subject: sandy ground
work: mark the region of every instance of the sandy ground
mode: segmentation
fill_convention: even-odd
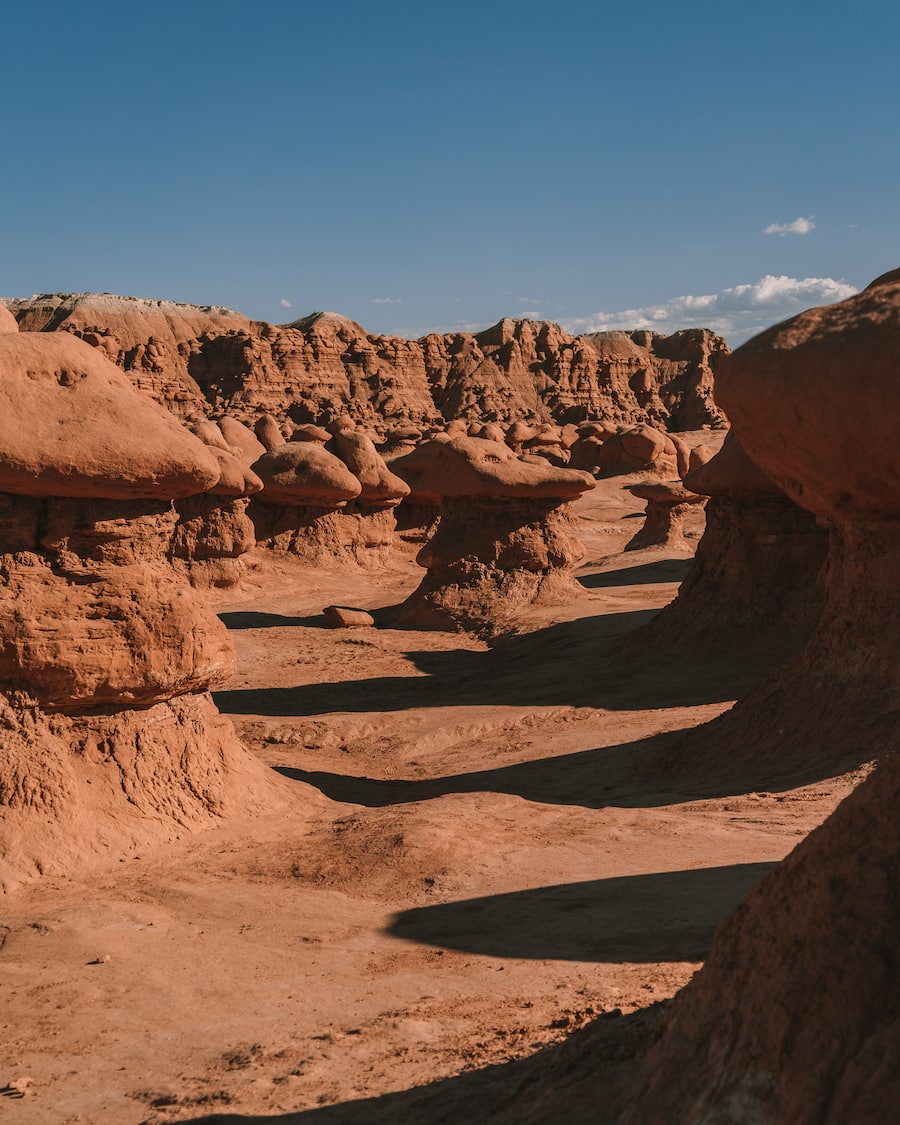
[[[245,589],[219,606],[237,644],[239,673],[216,698],[252,751],[282,774],[297,811],[187,839],[87,876],[48,881],[9,896],[0,905],[1,1084],[0,1121],[14,1125],[80,1122],[115,1125],[193,1121],[216,1113],[282,1119],[367,1121],[375,1111],[330,1108],[532,1056],[603,1012],[631,1013],[672,995],[699,968],[718,920],[850,791],[853,778],[837,778],[791,792],[745,792],[739,785],[663,783],[641,767],[647,753],[723,712],[761,673],[740,664],[663,658],[624,664],[609,656],[617,638],[643,624],[674,596],[689,560],[657,551],[621,554],[643,506],[611,480],[577,503],[587,553],[575,601],[533,612],[518,633],[490,647],[463,634],[325,629],[321,609],[332,602],[371,609],[396,603],[418,583],[421,572],[406,548],[383,570],[311,572],[273,555],[255,564]]]

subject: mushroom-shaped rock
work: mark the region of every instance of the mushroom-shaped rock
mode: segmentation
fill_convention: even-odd
[[[15,333],[19,331],[18,323],[15,317],[6,306],[0,301],[0,334],[9,333]]]
[[[361,496],[363,485],[342,460],[318,443],[301,442],[287,444],[265,455],[255,463],[254,470],[264,482],[264,491],[252,499],[249,510],[260,546],[289,552],[312,564],[321,565],[366,564],[383,562],[382,553],[394,543],[395,522],[389,509],[363,511],[354,502]],[[352,432],[341,431],[341,438]]]
[[[821,577],[825,603],[816,629],[799,655],[734,709],[734,722],[754,723],[761,754],[795,766],[805,759],[817,769],[840,768],[896,748],[896,719],[900,706],[900,446],[896,421],[900,411],[900,273],[898,269],[842,303],[806,311],[751,340],[725,361],[726,377],[719,396],[746,451],[779,486],[829,528],[828,558]]]
[[[214,821],[221,811],[263,799],[274,788],[218,715],[207,693],[233,674],[233,651],[224,625],[168,561],[177,516],[170,501],[213,485],[220,476],[216,455],[155,402],[136,391],[102,354],[68,333],[20,333],[0,337],[0,467],[0,705],[5,733],[0,745],[0,855],[11,878],[80,866],[106,847],[115,858],[125,849]]]
[[[464,419],[452,419],[447,423],[445,432],[452,437],[457,437],[468,436],[468,422]]]
[[[228,447],[245,465],[250,466],[267,451],[250,428],[231,416],[226,415],[216,419],[216,424],[222,433]]]
[[[277,421],[272,415],[264,414],[259,417],[254,425],[254,432],[257,438],[267,451],[271,451],[285,444],[285,438]]]
[[[637,497],[645,500],[647,504],[644,524],[626,545],[624,550],[635,550],[647,548],[662,548],[693,553],[694,547],[684,536],[684,520],[693,508],[706,504],[706,497],[688,491],[680,481],[666,482],[649,481],[630,486],[630,491]]]
[[[263,493],[261,500],[268,504],[306,505],[329,509],[337,508],[360,495],[362,487],[359,481],[339,458],[317,444],[308,442],[286,443],[264,454],[253,466],[253,470],[263,483]]]
[[[220,473],[214,455],[172,415],[135,391],[127,377],[95,349],[69,333],[18,333],[0,334],[0,491],[35,496],[125,499],[170,499],[204,490],[216,482]]]
[[[413,496],[434,498],[440,501],[440,521],[435,535],[418,554],[418,562],[429,571],[421,585],[398,610],[397,623],[406,628],[463,629],[487,635],[509,627],[517,613],[536,601],[571,597],[578,588],[569,571],[583,555],[582,547],[569,535],[570,521],[563,506],[594,485],[589,474],[521,461],[507,445],[475,438],[455,438],[445,442],[427,442],[394,466],[410,484]]]
[[[749,664],[754,654],[768,662],[783,660],[807,637],[817,621],[822,606],[817,577],[826,553],[827,536],[809,513],[797,507],[747,455],[733,430],[729,432],[719,453],[686,475],[684,489],[708,498],[705,529],[697,547],[695,560],[676,597],[646,628],[633,635],[637,644],[651,643],[644,634],[693,651],[742,650]]]
[[[513,450],[520,450],[524,444],[532,439],[536,436],[536,432],[533,427],[521,421],[515,421],[506,432],[505,441]]]
[[[213,451],[220,465],[220,480],[204,493],[178,500],[175,505],[178,516],[171,547],[173,564],[185,570],[192,584],[199,587],[229,588],[238,584],[245,573],[241,558],[255,546],[255,529],[247,511],[250,496],[262,491],[264,483],[254,472],[225,450],[214,447]]]

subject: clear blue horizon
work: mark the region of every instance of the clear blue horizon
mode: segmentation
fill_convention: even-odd
[[[284,323],[316,309],[333,309],[375,332],[411,335],[485,326],[509,315],[554,320],[568,329],[711,327],[734,343],[801,308],[841,298],[898,264],[899,74],[895,59],[900,13],[893,6],[761,3],[739,9],[710,3],[608,5],[584,2],[456,4],[451,10],[404,2],[311,4],[280,1],[132,5],[95,0],[76,6],[52,1],[37,8],[20,5],[4,11],[2,91],[7,158],[0,187],[4,231],[0,294],[99,291],[232,307],[254,318]]]

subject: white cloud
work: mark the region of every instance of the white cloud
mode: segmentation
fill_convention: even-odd
[[[687,327],[706,327],[727,338],[732,345],[742,342],[758,332],[809,307],[833,303],[853,295],[858,291],[846,282],[828,278],[812,278],[798,279],[786,276],[767,275],[758,281],[725,289],[718,293],[697,296],[687,295],[675,297],[661,304],[612,312],[599,312],[591,316],[562,320],[561,327],[574,334],[604,331],[647,329],[667,335]]]
[[[539,320],[542,319],[542,314],[540,310],[524,310],[520,313],[521,318],[530,319],[535,319]]]
[[[288,309],[293,307],[292,303],[285,298],[280,298],[279,304],[283,307]]]
[[[539,298],[522,297],[518,297],[517,300],[520,303],[535,306],[540,304],[541,302]]]
[[[374,298],[372,303],[379,304],[398,304],[402,303],[402,299],[398,298],[382,297],[378,298]]]
[[[806,234],[815,229],[814,215],[805,218],[801,217],[789,223],[778,224],[774,223],[764,228],[764,233],[769,234],[777,234],[782,237],[788,234]]]

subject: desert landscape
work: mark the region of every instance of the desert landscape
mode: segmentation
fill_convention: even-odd
[[[375,334],[332,312],[274,325],[219,307],[89,293],[6,298],[0,308],[0,711],[0,981],[4,1043],[0,1108],[9,1125],[276,1122],[623,1122],[891,1122],[900,1099],[898,828],[900,481],[897,441],[900,270],[845,300],[802,312],[734,349],[711,330],[568,333],[552,322],[507,317],[489,329],[406,338]]]

